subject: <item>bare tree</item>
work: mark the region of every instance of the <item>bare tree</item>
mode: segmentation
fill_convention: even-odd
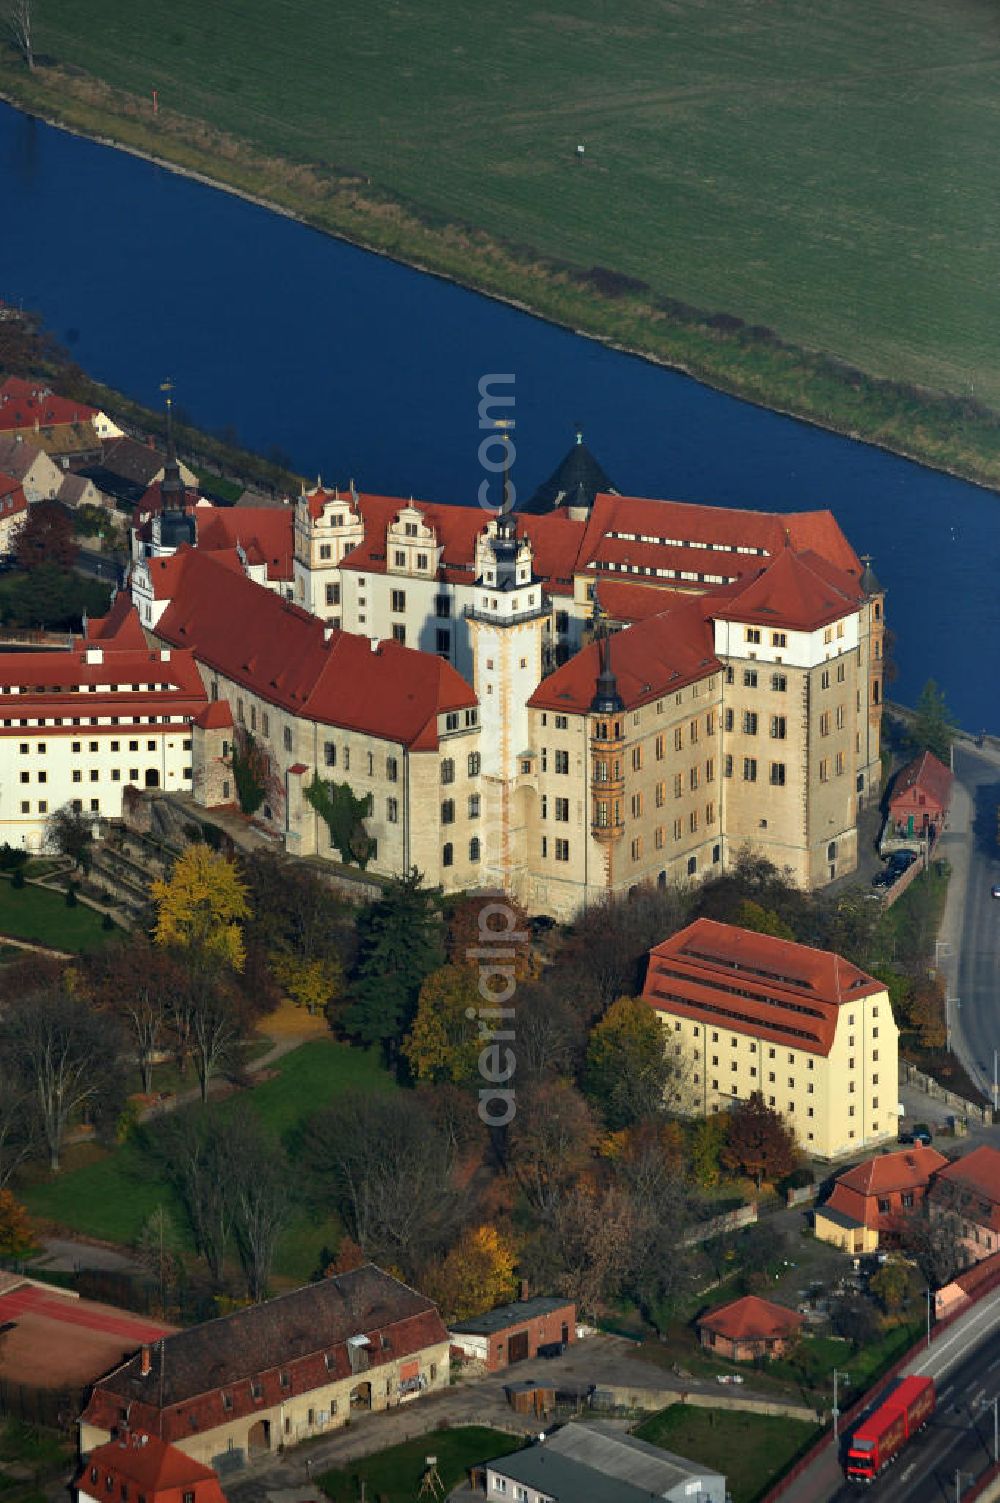
[[[0,1074],[0,1189],[5,1188],[18,1168],[31,1154],[36,1144],[38,1131],[37,1112],[32,1094],[10,1074]]]
[[[47,1147],[51,1171],[58,1172],[62,1145],[70,1122],[85,1109],[95,1111],[114,1074],[108,1067],[120,1057],[121,1036],[113,1021],[92,1011],[85,1001],[55,989],[25,994],[8,1005],[4,1014],[4,1047],[13,1074],[35,1098],[42,1137]]]
[[[258,1123],[243,1114],[232,1124],[243,1140],[232,1166],[236,1240],[250,1299],[259,1304],[265,1298],[278,1239],[287,1222],[290,1205],[288,1164],[278,1147],[263,1134]]]
[[[222,984],[208,980],[206,984],[197,984],[190,1019],[190,1036],[203,1103],[207,1101],[211,1079],[221,1065],[232,1057],[234,1050],[242,1035],[241,1020],[235,998],[229,988]]]
[[[449,1137],[432,1122],[422,1101],[414,1095],[375,1095],[351,1091],[310,1119],[301,1142],[301,1156],[313,1174],[320,1197],[328,1204],[330,1193],[352,1239],[370,1256],[413,1272],[448,1243],[460,1224],[463,1203],[453,1183],[455,1152]]]
[[[162,1161],[181,1198],[199,1255],[203,1256],[214,1284],[221,1288],[225,1273],[225,1261],[233,1239],[235,1217],[234,1168],[231,1152],[234,1145],[228,1120],[214,1111],[190,1110],[175,1112],[160,1130],[158,1146]]]
[[[29,70],[34,71],[33,18],[34,0],[10,0],[7,16],[7,29],[12,43],[21,54]]]
[[[509,1160],[515,1176],[530,1204],[545,1216],[549,1216],[568,1187],[589,1164],[596,1137],[593,1119],[586,1103],[578,1091],[567,1082],[530,1084],[518,1096],[518,1110],[511,1124],[508,1136]]]

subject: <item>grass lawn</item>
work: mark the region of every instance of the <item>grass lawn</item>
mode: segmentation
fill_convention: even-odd
[[[89,1144],[68,1150],[61,1173],[24,1184],[17,1192],[31,1214],[98,1240],[130,1245],[134,1243],[145,1221],[161,1203],[169,1209],[179,1230],[186,1226],[183,1209],[149,1153],[138,1140],[107,1151]],[[378,1063],[377,1055],[323,1039],[304,1044],[276,1063],[274,1077],[229,1101],[249,1101],[269,1129],[282,1138],[293,1132],[311,1113],[336,1098],[349,1084],[371,1090],[394,1088],[392,1077]],[[303,1205],[298,1207],[280,1240],[274,1269],[276,1282],[295,1283],[306,1281],[318,1264],[321,1248],[337,1246],[341,1230],[333,1215],[316,1220]]]
[[[843,0],[833,9],[802,0],[734,7],[728,0],[625,0],[609,9],[604,0],[511,0],[499,10],[464,0],[403,7],[390,0],[346,0],[334,7],[308,0],[183,0],[144,8],[138,27],[133,0],[65,0],[36,12],[36,53],[78,67],[148,101],[155,86],[162,108],[206,120],[267,152],[342,168],[430,216],[588,267],[603,266],[650,284],[651,292],[772,326],[797,344],[829,351],[873,372],[924,383],[1000,403],[1000,359],[992,333],[1000,321],[1000,287],[992,253],[1000,207],[994,111],[1000,80],[993,8],[968,0],[943,7],[934,0]]]
[[[522,1442],[516,1437],[484,1427],[465,1427],[444,1431],[436,1431],[351,1464],[347,1469],[326,1472],[318,1480],[332,1503],[355,1503],[359,1495],[358,1481],[363,1478],[367,1484],[367,1496],[382,1503],[412,1503],[416,1499],[427,1455],[436,1455],[438,1471],[446,1492],[462,1480],[470,1466],[520,1449]]]
[[[635,1431],[637,1437],[714,1468],[725,1474],[734,1503],[753,1503],[776,1477],[818,1433],[818,1427],[783,1416],[764,1416],[747,1413],[673,1405],[653,1416]]]
[[[101,916],[81,903],[69,909],[62,896],[47,890],[27,885],[21,889],[14,889],[8,880],[0,881],[0,934],[35,942],[72,952],[100,948],[121,931],[104,931]]]

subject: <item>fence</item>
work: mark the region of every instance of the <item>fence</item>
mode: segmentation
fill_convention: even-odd
[[[700,1225],[683,1240],[682,1246],[691,1246],[731,1232],[756,1223],[758,1219],[758,1207],[756,1201],[748,1205],[739,1207],[711,1218]]]

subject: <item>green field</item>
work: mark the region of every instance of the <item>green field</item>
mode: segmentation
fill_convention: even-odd
[[[382,1503],[411,1503],[417,1496],[427,1454],[436,1455],[438,1472],[445,1489],[449,1490],[462,1480],[471,1466],[509,1453],[520,1448],[522,1441],[510,1435],[484,1427],[473,1426],[433,1432],[351,1464],[345,1469],[324,1473],[320,1479],[323,1490],[334,1503],[355,1503],[360,1495],[359,1482],[363,1478],[367,1485],[367,1496]]]
[[[173,1191],[140,1141],[102,1152],[89,1145],[74,1157],[72,1150],[66,1155],[66,1166],[59,1174],[24,1186],[18,1193],[31,1214],[95,1239],[128,1245],[134,1243],[147,1217],[161,1204],[168,1206],[178,1228],[184,1227],[184,1215]],[[274,1077],[233,1099],[249,1101],[265,1126],[283,1139],[314,1111],[329,1103],[348,1086],[364,1089],[390,1089],[394,1083],[374,1054],[329,1041],[306,1042],[277,1062]],[[305,1282],[316,1268],[321,1247],[337,1244],[340,1230],[333,1216],[317,1219],[300,1203],[279,1243],[275,1274],[286,1281]]]
[[[724,1474],[734,1503],[753,1503],[819,1433],[818,1428],[803,1421],[781,1416],[765,1416],[749,1413],[692,1407],[678,1404],[665,1409],[645,1422],[635,1432],[639,1438],[716,1469]]]
[[[21,889],[14,889],[8,880],[0,880],[0,934],[74,952],[98,948],[114,937],[114,932],[103,930],[101,915],[82,904],[69,909],[62,896],[48,890],[28,885]]]
[[[149,0],[139,11],[126,0],[63,0],[36,9],[37,50],[144,98],[157,87],[162,109],[205,120],[266,152],[359,174],[363,185],[445,223],[468,226],[581,268],[601,265],[648,283],[652,293],[772,326],[786,339],[842,357],[866,370],[1000,403],[1000,363],[992,334],[1000,322],[1000,283],[994,267],[995,228],[1000,219],[1000,178],[996,172],[1000,42],[992,7],[965,0],[943,7],[931,0],[843,0],[833,9],[797,0],[624,0],[555,0],[547,6],[512,0],[498,10],[467,0],[401,6],[388,0],[270,0]]]

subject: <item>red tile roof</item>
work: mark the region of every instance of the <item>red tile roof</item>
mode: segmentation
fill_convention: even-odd
[[[361,731],[417,749],[433,749],[438,745],[437,715],[451,711],[477,707],[476,694],[451,665],[435,656],[404,647],[390,639],[373,648],[369,639],[326,628],[316,617],[247,579],[240,568],[227,563],[228,554],[207,553],[185,547],[171,558],[146,561],[157,597],[171,600],[154,630],[160,639],[191,649],[201,662],[265,700],[306,719]]]
[[[877,1156],[838,1176],[832,1193],[818,1210],[820,1214],[827,1208],[849,1218],[858,1224],[882,1231],[890,1231],[903,1208],[897,1197],[905,1193],[914,1194],[917,1199],[925,1192],[933,1176],[948,1160],[934,1148],[917,1145],[911,1148]],[[889,1212],[881,1212],[878,1205],[879,1199],[890,1200]]]
[[[370,1263],[347,1274],[326,1278],[268,1301],[171,1335],[151,1349],[150,1372],[143,1377],[139,1354],[96,1384],[82,1418],[97,1429],[109,1430],[120,1423],[123,1407],[130,1406],[131,1423],[167,1440],[186,1439],[352,1376],[348,1339],[359,1334],[366,1337],[369,1371],[448,1342],[448,1334],[433,1303]]]
[[[89,642],[99,643],[112,642],[119,648],[147,649],[147,645],[135,607],[126,591],[118,591],[115,596],[110,611],[103,617],[86,618],[85,638]]]
[[[223,700],[209,702],[196,718],[195,724],[204,729],[222,729],[233,728],[233,719],[230,707],[227,701]]]
[[[711,628],[706,617],[705,598],[662,594],[660,613],[623,631],[611,634],[610,643],[611,661],[625,709],[632,709],[720,670],[715,654]],[[587,713],[593,700],[600,668],[599,646],[592,642],[540,683],[528,703],[533,707],[572,713]]]
[[[864,597],[856,579],[842,571],[833,568],[816,554],[797,552],[786,546],[745,587],[716,609],[715,614],[722,619],[763,624],[792,630],[813,631],[856,610]]]
[[[97,414],[97,410],[83,403],[57,395],[44,383],[10,375],[0,386],[0,431],[30,428],[36,425],[45,426],[91,422]]]
[[[788,1308],[753,1295],[749,1295],[711,1311],[698,1318],[698,1326],[734,1341],[772,1340],[786,1338],[799,1330],[804,1325],[804,1316]]]
[[[266,564],[268,579],[276,582],[291,581],[293,577],[294,535],[294,509],[274,507],[213,507],[198,506],[193,513],[196,524],[198,546],[208,551],[231,549],[241,546],[250,564]]]
[[[701,918],[651,950],[643,997],[656,1011],[722,1025],[735,1032],[827,1056],[835,1038],[840,1005],[885,990],[883,985],[836,954]]]
[[[26,510],[27,503],[20,480],[16,477],[0,470],[0,509],[6,516]]]
[[[954,1193],[949,1197],[966,1220],[1000,1230],[1000,1150],[984,1144],[941,1168],[935,1178],[935,1183],[947,1186]]]
[[[134,613],[119,609],[109,638],[91,637],[79,648],[63,651],[0,654],[0,737],[24,736],[19,720],[46,720],[45,734],[80,736],[82,726],[93,732],[98,720],[119,717],[122,729],[141,720],[151,731],[150,717],[181,716],[192,721],[206,704],[206,693],[192,653],[172,650],[165,660],[159,650],[149,650],[140,632],[137,646]],[[100,652],[100,661],[88,661],[88,654],[94,658]],[[112,620],[103,617],[101,626]],[[102,727],[106,735],[111,726]]]
[[[898,801],[909,806],[915,805],[917,797],[921,794],[934,806],[945,811],[949,808],[954,777],[950,770],[929,751],[925,751],[897,773],[890,799],[891,809]]]
[[[219,1480],[214,1471],[189,1457],[185,1452],[153,1435],[126,1430],[119,1438],[92,1449],[82,1466],[74,1484],[94,1496],[125,1497],[121,1484],[130,1485],[149,1499],[180,1491],[194,1491],[196,1503],[226,1503]],[[94,1468],[98,1474],[95,1482],[90,1478]],[[113,1485],[109,1488],[107,1480],[113,1478]]]

